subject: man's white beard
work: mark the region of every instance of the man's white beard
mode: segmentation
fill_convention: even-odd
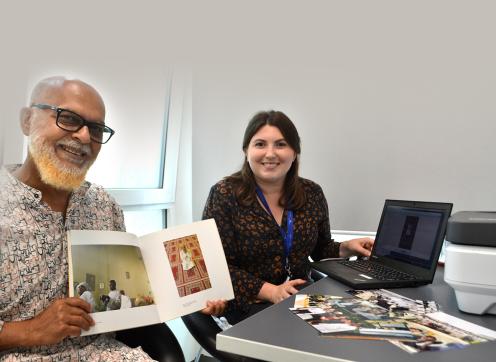
[[[29,151],[39,172],[41,179],[46,184],[61,190],[68,191],[73,191],[81,186],[84,181],[87,172],[94,160],[88,161],[81,167],[71,167],[61,162],[55,153],[53,146],[48,144],[43,138],[35,134],[29,137]],[[62,140],[57,143],[70,144],[76,147],[86,147],[85,151],[91,155],[91,150],[88,145],[75,145],[76,141],[70,140],[66,141]]]

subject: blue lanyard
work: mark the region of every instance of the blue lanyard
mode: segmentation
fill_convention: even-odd
[[[293,239],[294,233],[294,215],[292,210],[287,210],[287,225],[286,232],[280,225],[279,227],[280,233],[284,241],[285,268],[289,276],[291,275],[289,267],[289,256],[292,246]],[[274,217],[263,193],[257,185],[256,191],[259,198],[265,208],[275,221],[277,222]]]

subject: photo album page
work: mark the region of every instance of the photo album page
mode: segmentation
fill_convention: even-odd
[[[87,335],[125,329],[164,322],[205,308],[207,300],[229,300],[235,298],[221,241],[214,220],[211,219],[190,224],[169,228],[139,237],[130,233],[114,231],[72,230],[68,231],[69,249],[69,294],[84,299],[90,304],[95,325],[88,331],[83,331],[82,335]]]

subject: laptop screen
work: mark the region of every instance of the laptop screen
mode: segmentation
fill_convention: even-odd
[[[374,249],[375,256],[391,258],[396,260],[427,269],[431,267],[433,259],[436,253],[436,241],[439,236],[439,232],[442,227],[444,212],[430,209],[414,208],[401,206],[387,205],[385,209],[380,229],[376,238]]]

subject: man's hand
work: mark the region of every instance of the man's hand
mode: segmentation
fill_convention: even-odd
[[[32,319],[24,322],[30,322],[25,326],[28,338],[27,345],[48,345],[57,343],[69,336],[79,336],[81,333],[81,329],[87,330],[94,325],[94,321],[89,314],[91,310],[90,304],[79,298],[73,297],[71,298],[59,299],[52,303],[49,307]]]
[[[223,315],[225,309],[227,305],[227,301],[223,300],[211,300],[207,301],[207,307],[201,310],[202,313],[208,315],[218,316]]]
[[[76,297],[55,300],[48,308],[29,320],[10,322],[6,322],[0,334],[0,350],[19,347],[26,347],[56,344],[69,336],[79,336],[81,333],[81,329],[87,330],[94,325],[94,320],[89,316],[91,305],[85,301]]]
[[[307,281],[300,279],[296,279],[287,281],[279,285],[275,285],[268,282],[264,283],[258,295],[258,298],[264,300],[268,301],[274,304],[278,303],[298,292],[295,286],[301,285],[306,283]]]
[[[360,238],[348,240],[341,243],[339,251],[340,257],[348,257],[356,255],[361,256],[369,257],[374,243],[373,239],[367,237],[365,238]]]

